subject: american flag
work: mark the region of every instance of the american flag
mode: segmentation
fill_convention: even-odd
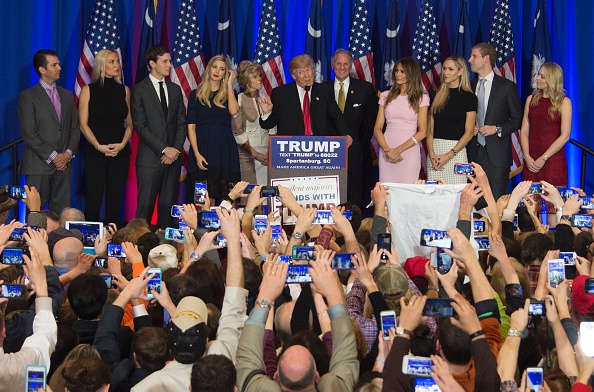
[[[490,43],[495,49],[497,54],[495,73],[508,79],[515,83],[516,81],[513,37],[509,6],[509,0],[498,0],[496,4],[490,34]],[[510,178],[522,171],[524,159],[520,144],[519,130],[512,134],[512,155],[513,161],[510,170]]]
[[[424,0],[419,14],[419,18],[412,47],[412,57],[416,59],[419,63],[421,70],[423,84],[427,92],[431,92],[437,90],[441,85],[440,77],[442,69],[439,39],[437,32],[436,20],[430,0]]]
[[[120,44],[120,39],[117,24],[117,19],[114,9],[113,0],[98,0],[94,7],[79,63],[77,75],[74,88],[75,96],[75,103],[78,104],[80,93],[83,87],[91,82],[94,60],[98,52],[103,49],[112,49],[116,51],[121,61],[122,59]],[[120,69],[120,80],[123,84],[123,66]]]
[[[185,106],[192,90],[196,89],[202,80],[202,76],[205,69],[205,63],[200,44],[200,33],[196,15],[196,7],[195,0],[183,0],[181,6],[180,15],[173,54],[173,62],[170,77],[172,81],[180,86],[183,92]]]
[[[368,13],[365,0],[356,0],[353,13],[353,19],[349,43],[349,49],[353,56],[353,62],[350,74],[351,77],[371,82],[375,87],[375,77],[373,63],[373,54],[371,50],[371,36],[368,19]]]
[[[264,73],[262,82],[267,94],[270,95],[273,88],[285,83],[285,78],[281,51],[280,38],[278,30],[276,14],[273,0],[264,0],[262,7],[258,37],[255,50],[255,61],[262,65]]]

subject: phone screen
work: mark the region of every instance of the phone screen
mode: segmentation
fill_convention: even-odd
[[[329,210],[317,210],[314,219],[312,223],[315,224],[325,225],[326,224],[334,224],[334,222],[332,216],[332,212]]]
[[[117,286],[115,286],[113,281],[114,277],[109,275],[100,275],[103,279],[106,284],[108,289],[114,288]]]
[[[551,287],[557,287],[565,278],[565,265],[563,259],[554,259],[548,261],[548,265],[549,283]]]
[[[563,259],[565,264],[568,265],[575,265],[575,261],[576,257],[577,256],[575,252],[560,252],[559,257],[561,259]]]
[[[84,247],[95,247],[95,240],[98,236],[100,239],[102,235],[103,225],[101,222],[88,222],[66,221],[66,229],[70,230],[75,229],[79,230],[82,234],[82,240]]]
[[[473,166],[471,164],[465,163],[456,163],[454,166],[454,173],[458,175],[469,175],[474,176]]]
[[[527,371],[527,385],[528,387],[539,386],[543,385],[543,373],[542,369],[538,368],[528,368]]]
[[[586,214],[576,214],[572,216],[572,225],[573,227],[584,228],[592,228],[592,224],[591,222],[593,218],[593,216]]]
[[[483,221],[474,221],[474,233],[484,233],[485,231],[485,222]]]
[[[415,392],[441,392],[441,390],[440,389],[432,378],[415,378]]]
[[[104,269],[107,268],[107,259],[108,258],[98,257],[94,259],[93,265],[97,267],[104,268]]]
[[[585,355],[589,357],[594,357],[594,322],[580,322],[580,346]]]
[[[185,234],[184,236],[185,231],[181,229],[171,228],[172,227],[167,227],[165,231],[165,239],[170,240],[181,242],[185,242]]]
[[[154,274],[154,277],[149,280],[146,290],[147,290],[147,297],[150,298],[154,298],[154,295],[150,294],[152,290],[160,294],[161,292],[161,285],[162,280],[161,278],[162,272],[161,268],[150,268],[148,272],[147,271],[147,276],[153,274]]]
[[[406,374],[422,376],[430,376],[432,373],[431,368],[433,365],[433,361],[429,358],[424,357],[420,357],[406,356],[405,359],[407,361],[407,365],[405,373]]]
[[[581,209],[594,209],[594,198],[593,198],[587,196],[583,196],[578,198],[578,200],[584,201],[581,207]]]
[[[171,209],[171,216],[174,217],[180,218],[181,216],[181,211],[185,212],[183,206],[179,205],[173,205]]]
[[[528,192],[530,194],[539,194],[543,193],[542,190],[542,184],[540,183],[533,183],[530,188]]]
[[[9,238],[10,241],[23,241],[23,234],[26,232],[27,228],[25,227],[21,227],[23,228],[14,228]]]
[[[445,274],[451,269],[452,265],[452,259],[442,248],[438,248],[436,252],[431,252],[431,263],[441,274]]]
[[[107,249],[108,257],[123,258],[127,257],[126,256],[124,252],[123,253],[122,245],[120,244],[108,244]]]
[[[545,306],[544,301],[535,301],[531,300],[529,307],[529,315],[536,315],[541,316],[545,314]]]
[[[0,297],[6,298],[23,299],[25,298],[25,293],[26,287],[25,285],[11,284],[2,284],[1,287]]]
[[[244,190],[243,193],[247,195],[251,193],[254,188],[256,187],[256,184],[248,184]]]
[[[288,264],[292,264],[292,260],[291,256],[287,255],[279,255],[277,259],[277,262],[282,262]]]
[[[357,256],[353,253],[336,253],[331,263],[331,268],[337,270],[352,270],[356,268],[351,260],[351,256],[353,255]]]
[[[20,248],[4,248],[1,254],[1,264],[23,265],[24,261],[22,256],[24,251]]]
[[[28,392],[37,392],[41,388],[45,388],[45,369],[27,369],[27,377],[26,381],[27,383],[26,387]]]
[[[227,241],[225,237],[220,233],[216,235],[213,241],[213,243],[215,246],[226,247],[227,245]]]
[[[488,237],[475,237],[476,242],[477,242],[479,247],[479,251],[484,250],[490,250],[491,248],[490,243]]]
[[[206,200],[207,185],[203,182],[195,182],[194,203],[197,204],[204,204]]]
[[[381,314],[382,332],[384,336],[384,338],[388,336],[389,338],[389,332],[390,328],[396,328],[397,326],[397,322],[396,317],[394,312],[385,312],[387,313],[382,312]]]
[[[440,230],[426,229],[422,229],[421,234],[420,245],[422,246],[443,248],[452,249],[452,242],[449,236],[446,231]]]
[[[453,317],[455,312],[451,304],[453,300],[449,299],[444,299],[428,298],[422,313],[424,316],[433,317]]]
[[[352,211],[350,210],[345,210],[343,214],[343,216],[349,220],[352,220]]]
[[[203,228],[214,229],[219,229],[220,227],[220,222],[218,217],[215,211],[200,211],[199,214],[199,227]]]
[[[584,285],[585,291],[585,293],[590,294],[594,294],[594,278],[587,278],[585,281],[585,287]]]
[[[387,233],[383,234],[379,234],[377,240],[378,248],[378,252],[381,248],[382,249],[389,253],[391,252],[391,234]],[[380,257],[381,260],[388,260],[388,256],[383,253],[382,253]]]
[[[560,194],[560,195],[563,199],[565,201],[567,197],[578,194],[578,192],[570,188],[564,187],[560,187],[558,188],[557,188]]]
[[[293,246],[292,254],[292,258],[295,260],[305,260],[309,261],[314,259],[314,254],[313,256],[314,249],[313,247],[305,246],[300,246],[297,245]]]
[[[11,186],[9,189],[10,197],[14,199],[26,199],[27,197],[26,192],[24,187],[20,186]]]
[[[261,235],[267,228],[267,216],[265,215],[256,215],[254,218],[254,229],[258,235]]]
[[[282,233],[282,227],[280,223],[281,222],[271,222],[270,225],[272,233],[272,239],[276,242],[281,235]]]
[[[313,281],[311,276],[308,271],[310,267],[307,265],[290,265],[287,272],[286,283],[310,283]]]

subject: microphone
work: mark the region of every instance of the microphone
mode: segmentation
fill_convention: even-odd
[[[307,92],[309,92],[311,88],[311,86],[304,86],[304,90]]]

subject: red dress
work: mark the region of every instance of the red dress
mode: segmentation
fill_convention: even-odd
[[[528,116],[530,125],[529,140],[529,146],[530,156],[535,160],[542,156],[551,145],[561,134],[561,116],[557,111],[552,119],[547,110],[551,104],[549,98],[541,97],[537,105],[529,108]],[[566,157],[563,148],[548,158],[541,170],[537,173],[531,173],[525,164],[522,175],[522,179],[537,182],[543,180],[548,182],[555,186],[568,186],[568,173]]]

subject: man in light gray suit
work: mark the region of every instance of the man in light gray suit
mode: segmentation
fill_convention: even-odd
[[[136,161],[138,192],[136,217],[146,219],[150,223],[157,196],[159,196],[158,209],[158,224],[161,229],[172,225],[170,210],[176,199],[182,161],[180,157],[186,135],[186,113],[181,88],[176,84],[164,79],[171,73],[171,56],[168,49],[161,46],[154,46],[146,50],[145,57],[151,70],[149,76],[135,85],[132,91],[131,113],[134,125],[140,139]]]
[[[496,75],[493,70],[495,66],[496,51],[489,43],[479,43],[473,47],[469,61],[472,71],[477,73],[479,78],[472,81],[471,85],[478,98],[477,123],[474,129],[474,136],[466,147],[469,161],[479,163],[486,172],[493,194],[496,200],[503,195],[509,193],[509,174],[512,161],[512,134],[520,128],[522,119],[522,107],[516,84],[510,80]]]
[[[49,200],[49,209],[58,214],[65,208],[70,206],[72,182],[72,160],[79,142],[80,134],[77,112],[74,103],[72,92],[58,86],[54,83],[59,79],[61,70],[60,63],[56,51],[43,49],[36,52],[33,58],[33,63],[35,70],[40,77],[39,83],[19,94],[18,115],[20,131],[25,145],[19,171],[26,176],[26,182],[29,187],[33,186],[39,191],[42,209]]]

